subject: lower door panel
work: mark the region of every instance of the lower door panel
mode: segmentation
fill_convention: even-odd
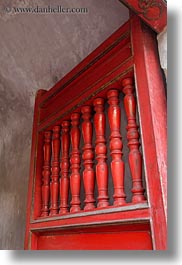
[[[115,226],[89,227],[84,228],[70,229],[55,231],[39,232],[36,236],[36,243],[33,248],[40,250],[152,250],[152,243],[150,230],[148,226],[136,225],[131,227],[126,225],[123,230],[123,226],[119,225]]]

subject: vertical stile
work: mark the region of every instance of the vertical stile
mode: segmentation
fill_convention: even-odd
[[[63,121],[61,125],[62,125],[61,147],[61,162],[60,166],[61,168],[61,172],[60,177],[61,175],[60,182],[60,213],[67,213],[68,211],[68,205],[69,187],[69,176],[68,178],[69,170],[69,156],[70,140],[70,136],[69,132],[70,128],[70,121]]]
[[[122,205],[126,203],[125,199],[126,197],[124,190],[124,163],[122,160],[122,147],[123,147],[121,134],[120,134],[121,112],[119,105],[119,92],[120,91],[112,89],[114,90],[109,90],[107,94],[109,106],[108,110],[108,114],[110,129],[110,148],[112,160],[111,165],[111,169],[114,187],[114,196],[113,194],[114,202],[114,206],[118,206]]]
[[[53,129],[52,149],[52,174],[51,193],[51,206],[50,215],[54,215],[58,214],[59,207],[58,206],[59,187],[59,182],[60,164],[60,126],[54,126]]]
[[[83,106],[81,110],[83,119],[82,128],[83,139],[84,141],[83,153],[82,158],[83,156],[84,164],[85,168],[83,172],[83,178],[85,193],[85,199],[84,201],[85,205],[84,209],[86,210],[90,210],[94,208],[95,208],[94,190],[95,182],[95,175],[93,167],[93,163],[94,155],[92,144],[93,128],[92,124],[90,120],[91,118],[91,114],[92,110],[91,106]]]
[[[50,184],[51,166],[51,138],[52,134],[51,131],[46,131],[44,134],[44,145],[43,150],[44,156],[43,169],[42,176],[43,174],[42,195],[42,203],[41,216],[44,217],[48,216],[49,214],[49,210],[50,192]]]
[[[71,131],[71,139],[72,149],[70,162],[71,166],[70,186],[71,190],[72,199],[71,202],[71,207],[70,212],[76,212],[80,211],[80,203],[81,205],[80,198],[80,186],[81,182],[80,171],[80,161],[81,163],[79,147],[80,141],[80,128],[79,130],[80,113],[72,113],[71,118],[71,122],[72,126]]]
[[[127,78],[122,81],[123,89],[124,95],[125,93],[124,101],[124,105],[128,122],[127,127],[127,132],[128,146],[130,150],[129,155],[129,164],[131,172],[133,186],[132,187],[132,194],[133,192],[132,202],[142,202],[146,200],[144,196],[144,190],[142,182],[142,156],[140,151],[139,150],[140,143],[139,140],[139,136],[138,127],[136,121],[136,100],[134,96],[134,91],[133,82],[132,78]]]
[[[96,145],[95,149],[97,162],[98,162],[96,166],[96,177],[98,189],[98,202],[97,206],[100,207],[105,207],[109,205],[108,188],[108,169],[106,161],[107,155],[106,157],[107,151],[106,142],[105,138],[105,134],[106,120],[104,112],[104,99],[102,98],[96,98],[94,101],[94,108],[96,112],[94,116],[94,124],[96,135]]]

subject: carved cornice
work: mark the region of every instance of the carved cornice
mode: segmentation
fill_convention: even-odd
[[[137,14],[142,14],[146,19],[151,20],[156,20],[160,18],[163,10],[162,7],[161,3],[155,0],[138,0],[138,6],[142,11]]]
[[[126,5],[129,9],[133,11],[142,19],[155,31],[158,33],[162,32],[165,27],[166,27],[167,23],[167,5],[166,1],[162,0],[119,0],[122,4]]]

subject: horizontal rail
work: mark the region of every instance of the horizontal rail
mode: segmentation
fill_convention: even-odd
[[[72,95],[73,94],[69,94],[70,101],[68,105],[66,100],[65,102],[65,97],[63,96],[59,103],[59,106],[52,115],[45,120],[46,121],[39,122],[38,129],[39,133],[40,132],[44,130],[48,130],[52,129],[52,126],[56,125],[62,121],[64,119],[68,119],[73,111],[77,111],[83,105],[92,103],[95,97],[100,96],[98,97],[105,95],[107,91],[111,88],[118,88],[121,86],[120,84],[123,79],[128,77],[132,77],[133,75],[133,57],[130,57],[130,58],[123,62],[121,62],[117,69],[113,69],[112,72],[107,75],[103,76],[102,80],[97,80],[92,86],[82,90],[78,89],[78,93],[74,99]],[[41,108],[40,111],[41,113]]]
[[[40,218],[36,220],[32,220],[31,223],[31,224],[38,223],[42,223],[52,221],[68,219],[82,217],[98,215],[102,214],[106,214],[122,212],[139,210],[148,209],[148,203],[142,203],[138,204],[133,204],[125,206],[117,207],[110,206],[109,208],[103,209],[95,209],[93,210],[76,213],[70,214],[69,213],[64,215],[57,216],[45,218]]]
[[[74,227],[91,226],[109,224],[115,224],[119,223],[123,224],[128,223],[134,224],[135,223],[150,222],[150,211],[147,207],[142,209],[138,209],[127,211],[128,210],[123,211],[113,212],[113,211],[105,213],[105,214],[102,213],[98,214],[94,214],[87,216],[76,216],[76,214],[75,213],[75,218],[66,218],[64,219],[60,217],[60,218],[53,220],[52,218],[49,220],[44,221],[43,219],[38,221],[38,220],[33,221],[30,225],[30,230],[33,231],[38,231],[49,230],[47,231],[56,230],[61,230],[61,229]]]

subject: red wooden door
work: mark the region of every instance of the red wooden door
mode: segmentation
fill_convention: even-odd
[[[118,225],[111,226],[111,225],[79,229],[81,228],[60,231],[56,232],[50,234],[45,232],[39,235],[36,244],[36,249],[41,250],[74,250],[72,249],[81,250],[119,250],[123,249],[128,250],[152,250],[152,244],[151,235],[149,231],[149,225],[146,224],[141,226],[141,225],[136,224],[128,226]]]
[[[167,226],[166,217],[166,102],[162,77],[157,51],[156,36],[152,30],[142,23],[138,16],[132,16],[130,20],[125,24],[52,88],[48,91],[40,90],[37,94],[35,105],[32,144],[29,189],[27,211],[27,222],[25,240],[25,249],[84,249],[143,249],[166,249]]]

